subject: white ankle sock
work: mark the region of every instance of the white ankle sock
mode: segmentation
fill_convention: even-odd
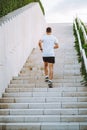
[[[52,82],[52,80],[48,80],[51,82]]]

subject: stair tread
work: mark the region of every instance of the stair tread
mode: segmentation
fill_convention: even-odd
[[[87,91],[87,87],[77,87],[79,88],[75,87],[60,87],[49,89],[51,88],[25,88],[27,87],[22,88],[18,87],[20,88],[16,88],[12,87],[14,88],[6,88],[6,92],[10,91],[14,91],[12,90],[20,92],[21,91],[25,91],[38,92],[51,92],[49,91],[56,92],[60,92],[58,91],[63,92],[71,91],[74,92],[81,92],[79,91],[86,92]]]
[[[74,98],[70,97],[39,97],[41,98],[37,97],[2,97],[4,98],[0,98],[0,103],[50,103],[54,102],[55,103],[62,102],[60,103],[65,102],[87,102],[87,97],[72,97]]]
[[[84,109],[80,108],[76,108],[72,109],[73,108],[68,108],[68,110],[64,108],[60,109],[58,108],[59,109],[54,108],[56,109],[50,109],[52,108],[48,109],[0,109],[0,116],[3,115],[35,115],[33,116],[38,115],[87,115],[87,108],[82,108]]]

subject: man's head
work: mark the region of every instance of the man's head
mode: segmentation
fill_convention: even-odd
[[[52,31],[51,27],[47,27],[46,30],[47,33],[51,33]]]

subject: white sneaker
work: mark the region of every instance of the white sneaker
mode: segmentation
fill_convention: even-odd
[[[45,82],[48,82],[49,80],[49,78],[47,77],[45,77]]]
[[[49,88],[52,88],[53,86],[52,80],[51,82],[49,79],[48,84]]]

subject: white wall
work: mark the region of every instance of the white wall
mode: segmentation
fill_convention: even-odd
[[[11,13],[10,13],[4,17],[0,19],[0,95],[1,97],[2,93],[9,83],[12,78],[12,76],[17,76],[19,72],[24,64],[27,58],[30,54],[33,48],[34,48],[38,45],[38,41],[45,30],[45,27],[46,23],[43,15],[38,3],[33,3],[26,6]]]

